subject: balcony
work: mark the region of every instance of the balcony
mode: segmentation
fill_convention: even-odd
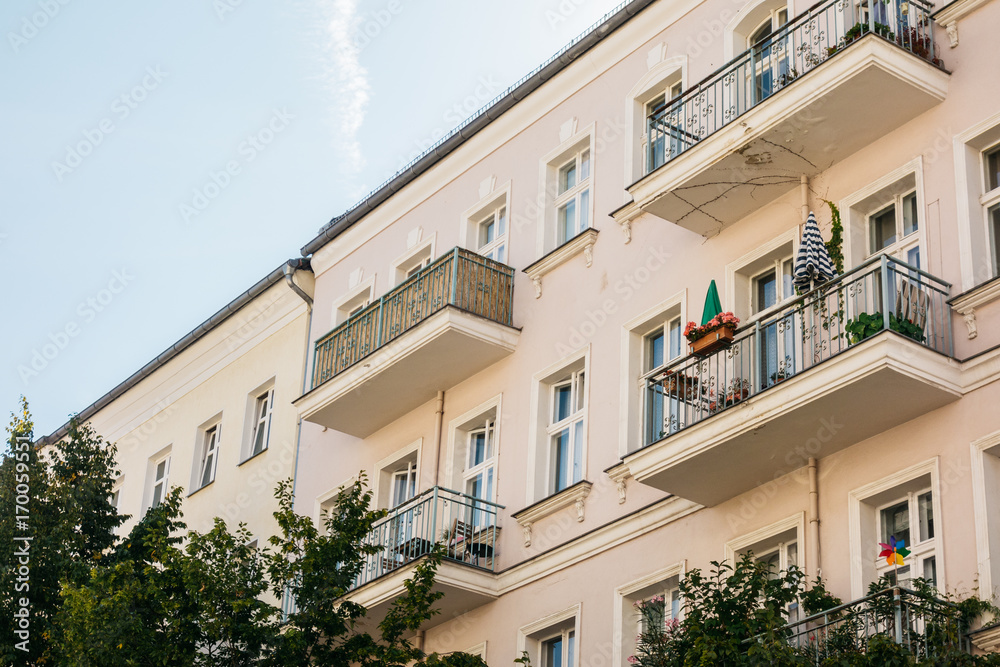
[[[935,51],[929,5],[922,0],[874,0],[875,12],[868,11],[869,4],[826,0],[786,25],[779,32],[739,56],[664,108],[653,113],[647,120],[647,163],[654,168],[628,189],[637,208],[705,236],[711,236],[799,185],[802,175],[812,177],[935,106],[945,98],[949,77]]]
[[[496,545],[501,529],[497,521],[503,506],[440,487],[435,487],[394,509],[374,526],[364,543],[377,546],[380,552],[368,556],[347,598],[366,607],[368,613],[365,622],[374,626],[382,619],[394,600],[405,593],[404,582],[411,577],[415,563],[440,544],[446,554],[435,576],[435,589],[446,594],[434,607],[442,611],[430,621],[430,625],[438,624],[496,599]],[[294,602],[286,595],[283,609],[286,616],[295,611]]]
[[[951,311],[946,301],[951,286],[918,269],[883,255],[792,301],[769,316],[739,330],[731,346],[704,357],[689,356],[655,370],[646,376],[644,446],[623,459],[637,481],[707,506],[716,505],[805,465],[809,457],[822,458],[960,398],[958,366],[952,359]]]
[[[315,347],[311,390],[295,402],[303,419],[358,437],[365,437],[435,397],[437,391],[446,389],[481,371],[513,352],[520,334],[512,325],[513,268],[456,247],[318,340]]]

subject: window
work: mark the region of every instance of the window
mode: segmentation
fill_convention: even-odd
[[[651,371],[662,366],[667,362],[680,357],[682,353],[682,332],[681,319],[679,315],[674,317],[655,329],[645,337],[645,371]]]
[[[168,455],[153,463],[154,470],[150,508],[158,506],[169,490],[170,455]]]
[[[420,466],[419,456],[422,440],[417,440],[406,447],[393,453],[376,464],[377,475],[375,481],[375,503],[378,508],[391,509],[406,504],[416,496],[418,484],[418,473]]]
[[[403,504],[411,499],[415,496],[417,476],[416,463],[411,460],[392,473],[391,502],[391,507],[395,507]]]
[[[473,497],[494,502],[495,460],[495,441],[496,425],[492,419],[487,418],[484,425],[480,428],[468,432],[468,452],[464,477],[465,494]]]
[[[559,634],[542,642],[542,667],[569,667],[575,664],[575,630],[565,630]]]
[[[557,222],[557,245],[563,244],[589,227],[590,201],[590,181],[591,161],[589,147],[575,155],[567,162],[559,168],[558,174],[557,197],[555,202]]]
[[[868,219],[869,255],[874,255],[884,251],[910,263],[915,259],[915,266],[919,267],[920,258],[919,247],[915,234],[919,228],[916,192],[911,192],[905,195],[895,197],[889,205],[869,215]]]
[[[982,198],[982,204],[986,209],[987,227],[990,251],[992,258],[993,276],[1000,275],[1000,146],[996,146],[984,152],[983,158],[984,172],[984,189],[985,193]]]
[[[583,370],[571,373],[569,377],[551,386],[551,419],[548,431],[550,443],[551,477],[551,493],[556,493],[582,480],[584,440],[585,382],[585,374]]]
[[[753,313],[761,313],[796,295],[793,282],[793,260],[790,256],[782,259],[775,259],[772,266],[759,274],[753,277],[750,298]]]
[[[1000,234],[998,230],[1000,211],[1000,112],[995,112],[955,136],[956,201],[961,272],[961,292],[967,291],[1000,275]]]
[[[196,482],[196,488],[201,488],[209,484],[214,481],[216,473],[218,455],[219,439],[221,436],[221,423],[217,423],[201,433],[202,442],[200,447],[201,451],[200,461],[198,467],[198,476]]]
[[[374,290],[375,277],[374,275],[362,284],[355,287],[338,302],[334,306],[334,317],[332,325],[337,326],[345,322],[362,311],[372,302]]]
[[[678,563],[615,589],[614,624],[613,637],[620,637],[620,641],[616,641],[613,647],[612,664],[621,667],[627,667],[631,664],[629,658],[635,654],[639,635],[647,629],[644,615],[639,608],[640,603],[650,610],[655,622],[665,626],[670,622],[681,617],[683,607],[679,587],[679,583],[684,576],[684,563]]]
[[[114,509],[120,513],[121,505],[120,506],[121,498],[121,491],[123,484],[123,476],[119,476],[114,484],[112,492],[109,498],[109,502]]]
[[[266,450],[268,445],[271,415],[273,409],[274,393],[273,387],[257,396],[254,403],[253,422],[251,437],[251,445],[250,458]]]
[[[477,252],[481,255],[499,262],[506,262],[507,226],[507,211],[506,206],[500,206],[479,221],[477,225]]]
[[[937,570],[934,543],[935,532],[934,525],[933,497],[930,488],[915,492],[911,492],[878,509],[879,517],[880,542],[889,543],[891,537],[904,541],[904,546],[911,551],[905,566],[899,568],[886,564],[885,559],[880,559],[877,571],[879,576],[887,575],[892,580],[898,575],[900,584],[905,585],[911,578],[922,577],[934,584],[937,580]]]
[[[650,133],[645,127],[642,135],[641,148],[645,166],[645,173],[649,173],[662,165],[673,156],[680,153],[682,149],[679,136],[674,133],[662,131],[652,131],[652,144],[650,144]],[[644,104],[644,117],[649,120],[654,114],[661,114],[670,102],[681,96],[682,90],[682,82],[678,80],[665,84],[666,88],[656,93],[652,99]]]
[[[726,543],[727,560],[732,564],[747,553],[752,553],[755,561],[766,566],[772,580],[777,579],[792,566],[798,567],[804,572],[799,546],[803,535],[805,518],[802,512]],[[793,622],[801,618],[801,609],[798,601],[792,601],[786,608],[788,621]]]
[[[435,241],[435,234],[424,242],[418,242],[393,262],[390,274],[393,278],[393,286],[397,286],[412,277],[431,264],[434,255]]]

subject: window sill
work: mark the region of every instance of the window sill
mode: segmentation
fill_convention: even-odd
[[[536,298],[540,298],[542,293],[542,277],[579,254],[584,254],[587,268],[593,265],[593,249],[599,230],[589,228],[547,254],[523,270],[530,278],[535,288]]]
[[[212,479],[211,481],[190,492],[187,496],[188,499],[204,489],[208,488],[214,483],[215,479]]]
[[[966,292],[955,297],[948,301],[955,311],[962,315],[968,330],[968,339],[975,339],[978,335],[976,316],[976,309],[1000,299],[1000,277],[996,277]]]
[[[532,505],[512,515],[522,528],[524,535],[525,547],[531,547],[531,529],[534,522],[550,516],[571,505],[576,505],[578,523],[584,521],[584,501],[591,491],[593,484],[585,479]]]
[[[265,447],[264,449],[257,453],[252,455],[244,460],[237,464],[237,467],[243,466],[245,464],[265,454],[269,451],[269,447]]]

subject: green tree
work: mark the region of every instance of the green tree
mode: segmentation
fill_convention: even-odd
[[[8,450],[0,464],[0,569],[0,632],[4,664],[28,664],[50,662],[52,642],[58,633],[55,619],[61,605],[60,588],[63,581],[77,582],[85,580],[92,564],[97,563],[114,543],[114,530],[122,522],[110,500],[114,481],[117,476],[114,447],[97,436],[89,425],[82,425],[72,418],[67,436],[47,448],[43,457],[35,445],[32,421],[27,401],[22,398],[19,412],[12,414],[8,432]],[[15,617],[22,601],[27,601],[27,626],[22,628]],[[20,573],[26,567],[27,577]]]

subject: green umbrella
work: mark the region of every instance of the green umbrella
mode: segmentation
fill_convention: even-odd
[[[701,325],[704,326],[717,315],[722,312],[722,308],[716,284],[713,278],[710,284],[706,297]]]

